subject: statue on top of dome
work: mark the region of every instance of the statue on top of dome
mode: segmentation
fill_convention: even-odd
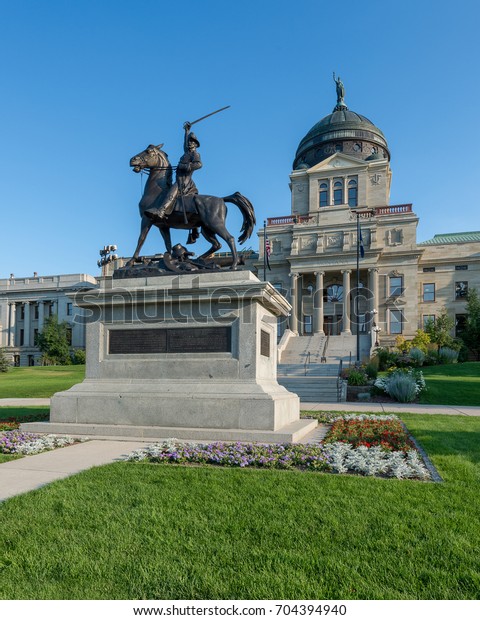
[[[337,103],[336,109],[341,109],[347,107],[344,101],[345,94],[345,90],[343,82],[341,80],[340,75],[337,79],[335,76],[335,72],[333,72],[333,79],[336,85]]]

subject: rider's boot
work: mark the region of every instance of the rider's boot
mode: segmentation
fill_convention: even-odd
[[[166,215],[165,211],[167,210],[163,207],[158,209],[157,208],[151,209],[145,211],[145,215],[154,221],[159,221],[165,218]]]

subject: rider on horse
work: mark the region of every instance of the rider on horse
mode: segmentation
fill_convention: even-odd
[[[200,155],[196,150],[201,144],[193,132],[190,132],[191,124],[187,121],[183,126],[185,131],[184,138],[184,153],[180,159],[176,172],[176,181],[169,190],[160,208],[153,208],[146,211],[145,214],[154,221],[164,220],[169,215],[173,212],[178,197],[187,195],[198,194],[197,188],[192,178],[192,173],[202,167]]]

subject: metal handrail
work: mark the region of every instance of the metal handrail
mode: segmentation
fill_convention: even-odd
[[[342,375],[343,365],[343,361],[344,360],[340,359],[338,372],[337,377],[337,402],[341,402],[342,391],[343,385],[343,380],[341,376]]]
[[[326,360],[326,353],[328,348],[329,338],[331,336],[327,335],[325,339],[321,358]]]
[[[304,376],[308,375],[307,374],[307,365],[310,364],[310,351],[308,351],[307,354],[304,365]]]

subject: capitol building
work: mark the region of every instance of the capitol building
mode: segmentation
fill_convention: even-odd
[[[480,232],[438,234],[423,242],[417,241],[418,215],[411,204],[390,205],[392,175],[388,142],[381,130],[370,119],[347,108],[343,84],[337,79],[337,102],[332,112],[317,122],[300,141],[290,174],[291,210],[289,214],[272,213],[259,233],[259,252],[246,260],[247,267],[268,280],[287,297],[292,306],[291,316],[280,325],[280,336],[288,328],[290,334],[300,337],[317,335],[353,337],[360,334],[362,357],[367,356],[375,346],[392,346],[398,334],[410,338],[445,308],[455,322],[454,335],[459,335],[465,322],[467,292],[473,288],[480,289]],[[42,357],[35,343],[35,336],[42,328],[46,316],[53,314],[68,322],[72,348],[85,348],[85,328],[75,320],[74,295],[77,290],[98,287],[97,277],[85,274],[15,277],[12,273],[11,278],[0,280],[0,344],[15,365],[37,365]],[[270,269],[264,270],[264,241],[267,237],[270,249]],[[127,259],[120,259],[109,268],[123,265]]]
[[[417,241],[418,216],[411,203],[390,205],[392,175],[388,142],[381,130],[366,117],[349,109],[345,103],[343,85],[341,91],[337,86],[337,103],[332,112],[317,122],[299,142],[290,177],[291,214],[268,217],[265,229],[259,231],[259,258],[254,265],[263,276],[265,233],[270,247],[270,270],[265,271],[267,279],[286,294],[293,306],[288,327],[297,335],[322,334],[333,336],[360,332],[373,345],[392,346],[398,334],[410,338],[445,308],[455,321],[455,335],[459,334],[465,322],[466,295],[471,288],[480,288],[480,232],[438,234],[422,243]],[[359,253],[357,276],[357,249]]]

